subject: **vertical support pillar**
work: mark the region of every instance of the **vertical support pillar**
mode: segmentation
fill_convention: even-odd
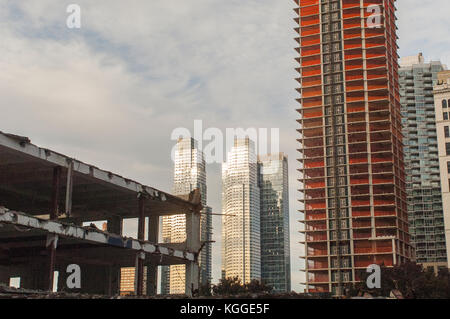
[[[49,262],[48,272],[49,270],[48,277],[48,289],[50,292],[53,291],[54,273],[55,267],[56,251],[58,240],[58,235],[50,234],[47,235],[46,247],[49,252],[49,259],[48,264]]]
[[[112,216],[114,217],[110,217],[107,221],[107,231],[110,233],[118,235],[122,235],[123,225],[123,221],[121,217],[117,216]]]
[[[50,219],[52,220],[57,218],[58,216],[58,204],[60,188],[61,170],[62,170],[60,166],[58,166],[54,168],[53,173],[52,196],[52,206],[50,212]]]
[[[109,274],[108,281],[109,279],[108,294],[111,296],[120,294],[120,282],[121,270],[120,266],[116,265],[111,265],[109,268]],[[117,216],[111,216],[107,221],[107,231],[113,234],[122,235],[123,229],[123,221],[121,217]]]
[[[143,252],[138,252],[136,256],[136,263],[135,274],[136,272],[135,281],[135,285],[136,295],[138,296],[142,296],[144,291],[144,269],[145,253]]]
[[[198,255],[201,247],[200,232],[200,216],[201,218],[200,210],[196,210],[186,214],[186,246],[187,250],[196,254],[196,260],[192,262],[188,262],[186,265],[185,282],[185,292],[187,296],[192,297],[194,291],[199,289],[199,272]]]
[[[58,237],[55,235],[48,235],[46,245],[48,252],[48,287],[47,285],[49,291],[53,291],[54,272],[55,266],[56,253],[56,249]],[[58,166],[53,169],[52,197],[52,205],[50,213],[50,220],[58,219],[58,205],[60,190],[60,184],[62,167]]]
[[[156,262],[151,262],[147,264],[147,281],[146,285],[147,289],[147,295],[152,296],[157,295],[157,282],[158,266]],[[148,240],[153,243],[159,243],[159,216],[149,216],[148,236]]]
[[[73,163],[74,162],[70,161],[67,172],[66,184],[66,188],[65,209],[65,213],[67,217],[71,217],[70,216],[72,212],[72,201],[73,181]]]
[[[139,252],[137,256],[135,274],[136,272],[136,285],[135,289],[138,296],[143,296],[144,267],[144,260],[142,254],[144,253]],[[138,206],[139,207],[138,222],[138,240],[145,240],[145,216],[144,212],[145,212],[144,200],[145,200],[142,194],[140,194]]]

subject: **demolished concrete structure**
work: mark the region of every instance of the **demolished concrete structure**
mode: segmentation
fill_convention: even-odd
[[[32,144],[28,138],[0,132],[0,283],[9,283],[10,278],[20,278],[20,287],[26,289],[53,290],[54,272],[58,272],[58,291],[67,291],[66,281],[68,274],[66,270],[68,265],[78,265],[81,270],[81,286],[70,292],[109,295],[119,295],[120,269],[124,267],[136,267],[135,293],[142,296],[144,289],[148,295],[156,294],[158,266],[181,264],[186,265],[186,293],[189,297],[198,288],[199,280],[198,256],[201,248],[200,235],[200,212],[202,208],[199,191],[195,190],[189,194],[177,197],[47,149],[40,148]],[[182,243],[158,243],[160,216],[186,214],[186,241]],[[122,223],[125,218],[138,218],[138,239],[128,238],[122,235]],[[83,223],[107,220],[107,232],[92,227],[83,227]],[[144,287],[144,268],[147,272],[146,289]]]

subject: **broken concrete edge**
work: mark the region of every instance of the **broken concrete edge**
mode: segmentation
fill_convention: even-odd
[[[83,227],[64,223],[56,221],[40,219],[27,214],[10,210],[4,207],[0,207],[0,223],[4,223],[45,231],[49,233],[64,237],[85,240],[90,242],[139,251],[150,254],[172,256],[179,259],[184,262],[188,261],[192,262],[196,261],[196,252],[183,251],[169,248],[156,244],[131,238],[105,232],[89,227]]]
[[[185,196],[175,196],[152,187],[144,185],[140,183],[111,172],[101,169],[93,165],[87,164],[76,159],[51,150],[39,147],[31,143],[29,138],[6,133],[0,131],[0,145],[8,149],[25,154],[39,160],[58,166],[66,168],[70,166],[73,171],[94,178],[99,181],[115,185],[115,186],[126,189],[133,192],[145,194],[151,198],[163,202],[171,201],[182,206],[186,204],[190,206],[195,206],[197,210],[202,208],[199,199],[196,195],[198,192],[193,191]]]

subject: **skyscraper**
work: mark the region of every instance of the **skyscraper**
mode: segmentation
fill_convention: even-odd
[[[437,82],[438,72],[444,70],[444,66],[438,61],[426,63],[421,53],[415,56],[405,57],[400,60],[399,80],[400,86],[400,100],[402,108],[406,178],[409,226],[412,244],[415,248],[417,262],[422,264],[426,268],[430,267],[436,270],[440,267],[447,266],[444,221],[440,180],[438,145],[436,126],[436,115],[433,94],[433,87]]]
[[[261,259],[260,236],[260,196],[258,182],[257,160],[254,143],[248,138],[243,139],[235,139],[233,147],[227,155],[227,162],[222,165],[222,208],[223,212],[222,243],[222,276],[226,278],[238,276],[245,284],[254,279],[261,280]]]
[[[435,109],[437,126],[436,124],[438,143],[440,169],[441,185],[443,204],[443,211],[446,242],[446,247],[447,263],[450,256],[450,71],[443,71],[438,74],[438,80],[434,88]]]
[[[137,278],[135,276],[135,268],[133,267],[127,267],[125,268],[121,268],[120,277],[120,295],[134,295],[135,293],[136,282]],[[143,293],[146,294],[147,286],[146,284],[147,280],[147,267],[145,267],[144,276],[144,278]]]
[[[336,295],[342,294],[344,284],[359,281],[369,265],[383,263],[389,267],[411,258],[411,249],[409,241],[399,93],[395,6],[393,0],[297,0],[298,10],[297,27],[299,47],[300,99],[299,117],[300,129],[300,163],[303,203],[306,290],[310,292],[330,292]]]
[[[201,219],[201,240],[206,243],[201,252],[199,257],[200,269],[200,280],[203,285],[211,282],[211,272],[212,252],[211,247],[212,221],[211,208],[206,206],[207,196],[205,159],[202,152],[198,150],[197,141],[191,138],[184,138],[178,140],[175,151],[174,158],[175,162],[173,194],[178,195],[188,194],[196,188],[200,189],[202,200],[203,209]],[[161,294],[185,294],[185,265],[172,265],[171,267],[162,267]],[[163,242],[178,243],[186,241],[185,232],[186,223],[184,215],[164,216],[162,230]]]
[[[288,169],[288,159],[283,153],[270,155],[260,156],[258,160],[260,196],[260,225],[261,229],[260,233],[261,239],[261,276],[264,283],[272,287],[274,292],[289,292],[291,289],[291,278],[290,273],[291,269],[290,256],[289,212],[289,192]]]

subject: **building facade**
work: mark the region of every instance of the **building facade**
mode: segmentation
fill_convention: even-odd
[[[444,70],[444,66],[438,61],[425,62],[423,55],[421,53],[415,56],[407,57],[400,59],[399,81],[400,85],[400,100],[402,108],[402,121],[403,125],[406,180],[409,226],[411,242],[415,249],[416,262],[420,263],[426,268],[430,267],[436,269],[447,265],[446,245],[439,164],[438,143],[436,127],[436,116],[433,93],[433,87],[437,81],[438,73]]]
[[[120,295],[133,295],[136,293],[135,289],[137,277],[136,279],[135,274],[135,268],[133,267],[129,267],[125,268],[121,268],[120,273]],[[146,286],[147,278],[147,273],[146,268],[148,267],[143,267],[145,268],[144,273],[144,278],[143,293],[146,294],[147,292],[147,284]]]
[[[234,144],[227,156],[227,162],[222,165],[222,220],[223,224],[222,231],[222,274],[223,278],[239,277],[244,284],[254,279],[261,280],[260,204],[260,194],[258,184],[257,158],[254,143],[248,138],[243,139],[235,139]]]
[[[438,74],[438,81],[434,88],[434,93],[436,116],[437,125],[436,123],[438,143],[440,169],[441,185],[443,205],[444,226],[446,241],[446,248],[447,262],[450,255],[450,119],[450,71],[443,71]]]
[[[370,264],[383,264],[390,267],[410,259],[412,252],[409,239],[399,90],[395,0],[298,0],[298,41],[300,84],[299,113],[301,189],[304,220],[304,235],[306,292],[329,292],[335,295],[341,295],[345,284],[360,281],[362,274]]]
[[[260,156],[258,160],[259,178],[260,196],[261,258],[261,276],[262,282],[272,287],[274,292],[287,292],[291,291],[291,276],[289,218],[289,192],[288,169],[288,157],[281,153],[272,155]]]
[[[197,188],[200,189],[202,200],[203,209],[201,219],[201,241],[205,244],[200,253],[199,259],[200,269],[200,281],[202,285],[206,285],[211,282],[212,252],[211,242],[212,236],[212,221],[211,208],[207,207],[206,165],[203,154],[198,148],[197,142],[192,138],[179,139],[175,148],[174,159],[174,178],[173,195],[180,195],[187,194]],[[161,276],[161,294],[185,294],[185,265],[173,265],[169,267],[162,267]],[[162,230],[163,242],[170,243],[180,243],[186,240],[185,230],[186,222],[184,215],[164,216]]]

